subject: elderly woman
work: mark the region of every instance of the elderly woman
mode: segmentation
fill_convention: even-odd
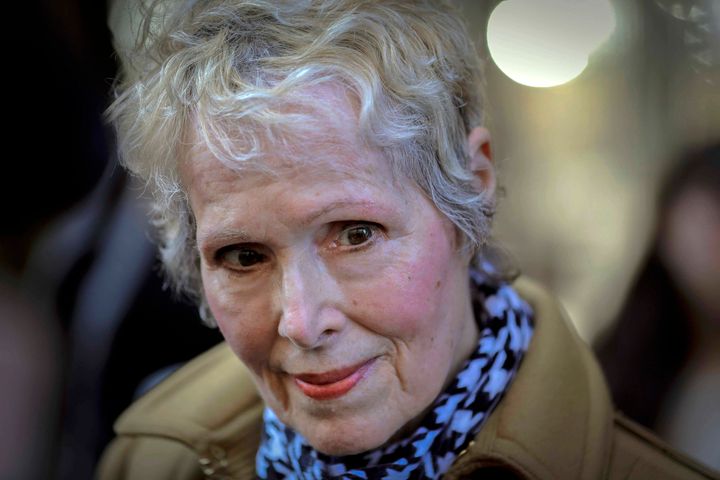
[[[106,452],[100,470],[101,479],[289,478],[426,479],[501,475],[505,478],[704,478],[700,468],[665,449],[612,411],[604,381],[588,350],[576,339],[553,300],[526,281],[509,284],[483,253],[495,200],[495,176],[483,117],[480,63],[457,13],[441,2],[335,0],[292,2],[211,0],[161,4],[149,13],[138,49],[125,56],[125,76],[109,115],[117,130],[123,164],[148,182],[155,199],[163,262],[174,285],[197,301],[204,320],[219,327],[227,342],[194,360],[132,406],[116,424],[118,436]]]

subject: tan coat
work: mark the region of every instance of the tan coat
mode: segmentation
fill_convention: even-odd
[[[701,466],[670,448],[643,429],[614,412],[603,377],[589,349],[580,341],[557,303],[546,292],[522,278],[516,284],[518,291],[534,308],[536,315],[536,330],[528,352],[510,389],[470,446],[456,461],[444,479],[479,478],[578,479],[720,479],[720,475]],[[116,423],[117,437],[105,452],[99,471],[100,480],[138,479],[142,480],[237,479],[254,478],[254,458],[260,436],[263,405],[245,369],[224,343],[196,358],[129,408]]]

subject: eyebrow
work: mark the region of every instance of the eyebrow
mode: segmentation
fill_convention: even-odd
[[[257,238],[253,239],[243,228],[228,228],[223,226],[198,235],[197,242],[198,247],[201,248],[208,245],[213,246],[217,244],[230,242],[237,243],[249,243],[257,240]],[[376,203],[368,200],[357,201],[349,200],[338,200],[330,203],[314,211],[300,219],[297,224],[302,227],[308,227],[319,218],[337,209],[352,207],[357,207],[376,210],[380,209]],[[347,219],[350,220],[359,220],[357,219]]]
[[[330,203],[306,216],[299,221],[299,225],[304,226],[302,227],[308,226],[321,217],[335,210],[350,207],[359,207],[367,209],[372,208],[377,208],[377,206],[374,202],[365,200],[361,201],[343,200],[338,200]]]
[[[237,243],[243,243],[250,242],[250,237],[244,230],[238,229],[230,229],[221,227],[210,231],[206,234],[199,235],[196,241],[198,249],[201,249],[209,244],[213,249],[215,244],[230,242]]]

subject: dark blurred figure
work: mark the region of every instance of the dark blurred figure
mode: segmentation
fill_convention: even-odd
[[[617,323],[597,344],[598,355],[606,373],[617,407],[630,417],[656,431],[670,443],[720,470],[720,143],[688,153],[666,179],[658,203],[659,213],[655,240],[645,264],[630,291]]]
[[[10,83],[4,94],[4,115],[7,131],[0,185],[0,330],[0,382],[2,393],[0,404],[0,479],[52,479],[57,455],[64,367],[64,336],[51,299],[34,284],[26,284],[27,266],[35,243],[46,229],[93,188],[107,164],[106,138],[99,117],[104,101],[97,82],[93,82],[88,72],[97,65],[93,62],[84,62],[83,56],[90,53],[79,48],[83,41],[76,41],[84,32],[74,29],[73,38],[65,34],[66,30],[44,2],[11,2],[4,14],[14,20],[7,24],[6,36],[14,45],[4,50],[5,79]],[[72,12],[72,2],[63,2],[62,11]],[[55,254],[61,257],[65,253],[59,249]]]
[[[17,272],[8,269],[7,261],[3,258],[0,268],[0,382],[2,390],[2,399],[0,403],[0,478],[10,480],[49,478],[56,449],[55,439],[58,423],[60,388],[62,373],[60,351],[61,345],[59,333],[53,319],[34,303],[18,285]],[[4,234],[0,243],[6,243]],[[5,256],[4,245],[0,249]]]
[[[220,341],[220,334],[201,325],[195,309],[168,296],[159,273],[139,188],[114,165],[112,135],[101,118],[107,105],[116,67],[110,36],[106,26],[106,2],[93,0],[11,2],[7,14],[17,22],[13,34],[23,46],[7,49],[6,68],[11,84],[5,95],[10,129],[0,181],[0,360],[0,480],[91,479],[98,456],[112,436],[112,423],[131,401],[160,377],[156,373],[188,360]]]

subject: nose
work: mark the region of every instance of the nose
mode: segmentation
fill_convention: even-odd
[[[329,274],[318,261],[310,259],[302,259],[286,265],[283,272],[281,292],[281,311],[278,329],[279,336],[286,338],[300,349],[313,349],[318,348],[327,343],[335,334],[341,330],[344,323],[344,317],[333,300],[334,294],[337,290],[335,283]]]

